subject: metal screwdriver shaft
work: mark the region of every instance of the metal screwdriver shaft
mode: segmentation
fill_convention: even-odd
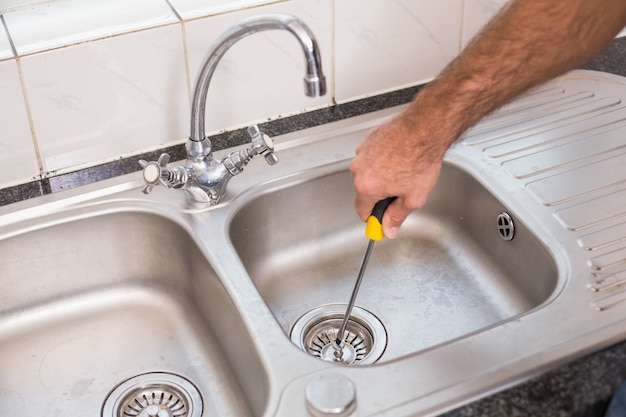
[[[365,272],[375,241],[375,240],[370,239],[355,283],[350,299],[335,341],[335,350],[339,349],[339,360],[341,357],[341,353],[340,349],[343,349],[344,344],[343,340],[348,321],[350,316]]]
[[[334,343],[332,345],[334,351],[333,353],[337,361],[341,362],[343,358],[345,332],[366,268],[376,240],[382,240],[384,236],[382,228],[382,221],[383,215],[388,206],[397,198],[395,197],[389,197],[379,201],[375,205],[370,216],[367,218],[365,234],[369,238],[369,242],[349,302]]]

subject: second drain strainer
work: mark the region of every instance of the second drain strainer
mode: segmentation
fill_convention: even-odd
[[[291,340],[304,351],[325,361],[359,365],[371,364],[377,361],[384,352],[387,344],[387,334],[381,321],[374,315],[365,309],[355,306],[349,319],[344,337],[344,346],[341,361],[336,360],[335,351],[333,345],[340,327],[346,308],[346,304],[330,304],[313,309],[299,318],[293,326],[290,333]]]
[[[102,417],[202,417],[203,403],[200,393],[193,383],[179,375],[163,372],[154,372],[138,375],[123,382],[110,393],[102,408]]]

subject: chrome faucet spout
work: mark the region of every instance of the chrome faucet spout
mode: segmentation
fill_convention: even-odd
[[[306,69],[304,78],[305,92],[306,96],[323,96],[326,92],[326,84],[322,69],[319,48],[314,36],[309,28],[300,20],[294,16],[283,14],[270,14],[249,18],[234,26],[217,39],[207,54],[201,66],[196,80],[191,110],[191,126],[189,138],[194,141],[202,141],[205,137],[205,112],[206,102],[209,86],[217,65],[228,49],[239,40],[256,32],[279,29],[286,30],[294,35],[301,45],[306,59]]]
[[[293,34],[302,46],[306,61],[306,69],[304,78],[305,94],[309,96],[320,96],[326,94],[326,84],[322,69],[318,44],[309,28],[300,20],[293,16],[284,14],[268,14],[247,19],[234,26],[217,39],[207,54],[202,64],[195,84],[191,109],[191,126],[189,138],[186,143],[187,157],[185,165],[172,168],[167,167],[170,155],[162,154],[158,161],[139,161],[143,169],[144,186],[143,192],[148,193],[157,185],[183,190],[192,202],[211,205],[217,204],[226,192],[227,182],[234,176],[240,173],[253,156],[262,155],[268,164],[272,165],[278,162],[278,158],[274,153],[273,141],[255,126],[249,126],[248,131],[252,144],[246,149],[232,152],[221,161],[212,154],[211,144],[205,133],[205,122],[206,102],[209,86],[217,65],[228,49],[240,39],[257,32],[276,29],[285,30]]]

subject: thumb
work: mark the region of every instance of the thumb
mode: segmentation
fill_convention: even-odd
[[[383,224],[382,222],[384,236],[390,239],[395,239],[397,236],[400,228],[402,224],[408,216],[411,211],[405,207],[401,198],[398,198],[390,204],[383,215]]]

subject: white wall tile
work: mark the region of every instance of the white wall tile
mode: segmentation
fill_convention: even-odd
[[[293,35],[285,31],[273,30],[254,34],[238,42],[228,51],[218,65],[208,92],[206,126],[208,133],[299,112],[305,109],[331,104],[332,92],[318,99],[304,96],[303,77],[305,73],[305,61],[301,46]],[[189,66],[192,80],[196,78],[201,63],[214,41],[227,29],[245,18],[263,13],[289,13],[301,18],[311,29],[317,38],[321,51],[323,67],[330,87],[332,78],[331,69],[331,29],[332,15],[331,0],[296,0],[185,22],[188,42]]]
[[[492,17],[496,15],[497,13],[509,0],[465,0],[465,9],[463,25],[463,47],[465,47],[471,40],[490,19]]]
[[[39,174],[39,170],[23,95],[16,61],[12,59],[0,62],[0,166],[2,166],[2,174],[0,178],[0,188],[30,181]]]
[[[0,60],[14,56],[4,27],[0,21]]]
[[[35,52],[84,41],[174,22],[179,21],[175,15],[164,0],[135,0],[131,1],[123,0],[64,0],[45,4],[37,5],[5,14],[4,17],[18,54],[23,54]]]
[[[429,0],[341,0],[336,2],[336,91],[337,101],[341,102],[407,85],[425,82],[433,77],[457,54],[459,49],[462,2],[457,0],[440,0],[436,2]]]
[[[49,3],[55,0],[2,0],[0,3],[0,13],[28,7],[39,4]]]
[[[465,47],[469,42],[493,16],[495,16],[501,8],[511,0],[465,0],[465,10],[463,28],[463,47]],[[626,36],[626,28],[625,28],[615,37],[621,37]]]
[[[288,0],[169,0],[182,18],[195,18],[184,22],[190,76],[185,65],[181,24],[172,24],[148,30],[137,30],[178,20],[163,0],[112,1],[88,0],[61,0],[43,10],[37,7],[4,14],[19,53],[31,54],[21,58],[37,140],[46,172],[67,171],[143,151],[182,142],[188,134],[190,102],[187,77],[194,81],[200,64],[213,42],[229,27],[250,16],[274,12],[295,14],[310,26],[319,41],[329,92],[324,98],[308,98],[303,93],[304,58],[299,44],[291,34],[283,31],[269,31],[255,34],[234,45],[219,64],[208,95],[206,132],[211,133],[329,105],[335,100],[341,102],[424,82],[436,75],[459,51],[461,46],[507,0]],[[15,66],[10,49],[7,56],[8,39],[0,29],[0,57]],[[31,141],[27,141],[25,154],[29,155],[28,178],[38,174]],[[11,100],[24,103],[19,89]],[[22,121],[12,128],[28,129],[28,123]],[[0,103],[9,103],[9,95],[4,95]],[[70,47],[49,50],[69,43]],[[120,36],[107,36],[127,32]]]
[[[181,25],[177,24],[91,42],[24,57],[21,62],[34,123],[35,132],[46,172],[92,164],[136,152],[182,141],[188,124],[188,96]]]
[[[210,1],[202,0],[170,0],[170,2],[180,16],[185,19],[207,16],[261,5],[275,3],[282,0],[214,0]]]

